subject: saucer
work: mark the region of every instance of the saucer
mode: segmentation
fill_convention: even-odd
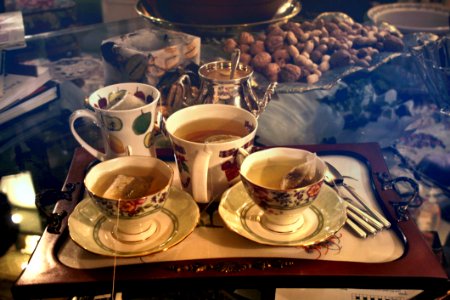
[[[296,231],[284,233],[279,233],[266,228],[261,223],[261,217],[264,213],[253,201],[247,193],[241,181],[227,190],[222,196],[219,208],[219,213],[227,226],[233,231],[248,239],[262,244],[280,246],[307,246],[321,242],[325,240],[342,228],[346,220],[346,212],[345,205],[332,188],[323,185],[321,192],[311,206],[303,212],[304,224]]]
[[[195,228],[199,219],[199,210],[197,204],[190,195],[176,188],[172,187],[168,198],[163,208],[159,212],[155,213],[152,221],[156,226],[156,230],[146,239],[142,241],[134,241],[118,240],[114,235],[114,222],[108,220],[96,207],[92,200],[87,197],[78,204],[68,219],[69,233],[72,240],[86,250],[98,254],[108,256],[130,257],[141,256],[166,250],[171,247],[177,244],[187,237]]]
[[[431,32],[437,34],[443,34],[450,31],[449,24],[450,10],[441,4],[427,3],[394,3],[390,4],[385,4],[376,6],[370,9],[367,13],[368,18],[377,25],[382,22],[386,22],[394,26],[404,33],[415,32]]]

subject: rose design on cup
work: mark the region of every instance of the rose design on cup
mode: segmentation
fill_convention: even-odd
[[[119,202],[119,210],[122,214],[127,215],[130,217],[134,216],[139,214],[140,211],[143,211],[142,206],[145,202],[145,198],[140,198],[142,199],[130,200],[123,200]]]
[[[221,170],[224,171],[226,177],[228,181],[228,182],[232,182],[235,178],[239,176],[239,166],[235,159],[232,161],[228,161],[224,162],[221,166]]]

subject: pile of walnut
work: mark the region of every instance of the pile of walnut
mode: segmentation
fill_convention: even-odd
[[[402,51],[404,45],[402,39],[390,33],[375,26],[340,20],[333,20],[327,21],[319,19],[311,22],[307,21],[301,23],[291,22],[281,25],[270,25],[265,32],[254,35],[248,32],[242,32],[237,40],[230,38],[224,42],[223,47],[227,53],[231,53],[236,48],[241,49],[241,62],[246,65],[251,65],[255,71],[262,73],[271,81],[286,82],[293,82],[302,81],[311,84],[316,83],[323,73],[331,69],[351,65],[366,67],[370,66],[373,56],[381,51],[394,52]]]

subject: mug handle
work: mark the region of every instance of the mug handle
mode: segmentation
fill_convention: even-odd
[[[192,176],[191,174],[192,182],[192,193],[194,198],[196,202],[201,203],[209,203],[208,192],[208,169],[209,163],[212,153],[212,152],[205,149],[198,152],[195,157],[193,163]]]
[[[69,120],[70,126],[71,131],[76,140],[80,143],[80,145],[84,148],[92,155],[103,162],[106,158],[106,154],[99,151],[94,148],[81,138],[81,137],[77,132],[74,126],[75,121],[80,118],[86,118],[90,120],[98,127],[100,127],[98,119],[94,112],[91,111],[86,109],[81,109],[83,110],[77,110],[72,113]]]

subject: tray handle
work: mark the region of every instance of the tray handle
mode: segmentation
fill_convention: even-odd
[[[45,217],[47,225],[47,232],[55,234],[60,234],[63,219],[69,214],[64,210],[60,212],[51,212],[50,209],[52,209],[59,200],[65,200],[72,201],[72,194],[76,187],[77,183],[67,183],[63,191],[59,191],[54,189],[48,189],[41,192],[36,195],[35,200],[36,207],[37,207],[40,214]]]
[[[402,176],[398,177],[392,179],[386,172],[381,172],[376,174],[379,181],[381,185],[383,190],[391,190],[395,191],[401,200],[390,200],[391,205],[394,207],[398,222],[410,219],[407,212],[409,207],[420,207],[423,201],[423,200],[419,195],[419,185],[414,179],[407,177]],[[406,190],[401,188],[402,185],[406,186]]]

